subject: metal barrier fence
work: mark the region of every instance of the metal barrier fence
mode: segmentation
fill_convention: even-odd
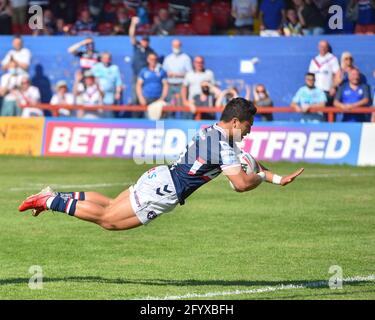
[[[59,109],[95,111],[100,110],[134,112],[147,112],[147,106],[133,105],[106,105],[90,106],[90,107],[82,105],[61,105],[39,104],[36,107],[40,109],[50,111],[54,117],[59,115],[58,111]],[[335,107],[322,107],[318,108],[311,108],[308,112],[314,113],[319,112],[327,114],[327,118],[328,122],[334,122],[336,113],[356,113],[361,114],[366,113],[371,113],[375,112],[375,107],[362,107],[351,110],[345,110]],[[289,107],[258,107],[258,114],[283,113],[300,113]],[[202,116],[202,113],[214,113],[223,111],[224,107],[196,107],[195,120],[201,120]],[[190,112],[189,108],[185,106],[163,106],[163,112]]]

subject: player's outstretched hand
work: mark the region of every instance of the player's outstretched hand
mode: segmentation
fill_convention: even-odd
[[[282,186],[284,186],[294,181],[294,179],[300,175],[304,170],[304,168],[300,168],[300,169],[289,175],[285,176],[282,177],[280,184]]]

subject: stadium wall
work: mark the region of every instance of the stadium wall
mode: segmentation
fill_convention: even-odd
[[[370,86],[375,87],[375,79],[372,75],[374,66],[375,48],[375,36],[342,35],[336,36],[325,35],[324,37],[319,36],[299,37],[280,37],[272,38],[252,36],[178,36],[182,41],[184,51],[190,55],[203,55],[206,60],[206,67],[213,70],[221,88],[234,85],[241,89],[241,95],[245,94],[245,84],[264,83],[269,90],[275,105],[280,106],[288,106],[297,90],[304,84],[304,75],[308,68],[310,61],[318,52],[317,46],[319,40],[326,39],[330,42],[334,53],[339,59],[343,51],[350,51],[355,59],[355,63],[366,76]],[[24,36],[25,47],[29,48],[33,55],[30,71],[33,82],[41,88],[42,94],[42,102],[49,102],[51,95],[51,89],[57,81],[63,79],[67,81],[72,89],[75,72],[78,68],[78,59],[67,52],[67,48],[83,38],[68,36]],[[125,86],[123,103],[129,104],[131,95],[131,60],[133,52],[128,36],[94,37],[97,51],[108,51],[112,53],[114,63],[119,66]],[[175,37],[151,37],[151,45],[162,58],[171,52],[171,40]],[[11,46],[12,36],[0,36],[0,57],[4,56]],[[276,120],[296,119],[297,114],[274,114]]]
[[[111,157],[132,158],[139,163],[162,163],[166,160],[171,161],[175,159],[198,130],[212,123],[207,121],[188,121],[168,120],[159,122],[137,119],[124,121],[112,119],[104,120],[95,120],[40,118],[0,118],[0,154],[8,154],[42,156],[77,157]],[[254,125],[251,135],[244,139],[243,148],[259,160],[276,161],[307,162],[329,164],[375,165],[375,144],[373,138],[375,134],[375,124],[369,123],[361,124],[357,123],[307,124],[280,122],[262,123]]]

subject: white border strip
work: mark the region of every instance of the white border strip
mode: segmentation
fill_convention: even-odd
[[[285,285],[270,286],[256,289],[244,290],[238,290],[217,292],[199,293],[190,293],[183,295],[174,295],[176,296],[167,295],[163,297],[154,297],[150,296],[134,299],[137,300],[178,300],[182,299],[203,298],[210,298],[220,296],[228,296],[241,295],[262,293],[286,290],[299,289],[326,287],[328,288],[328,281],[320,281],[318,282],[314,282],[300,283]],[[343,283],[350,283],[371,281],[375,281],[375,275],[362,276],[351,277],[343,279]]]

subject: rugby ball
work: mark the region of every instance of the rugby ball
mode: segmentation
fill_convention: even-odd
[[[246,174],[250,174],[251,172],[256,173],[258,173],[260,170],[259,166],[257,162],[251,155],[252,154],[242,151],[241,152],[238,156],[239,160],[241,164],[242,169]],[[231,181],[229,181],[230,186],[235,190],[235,189]]]

